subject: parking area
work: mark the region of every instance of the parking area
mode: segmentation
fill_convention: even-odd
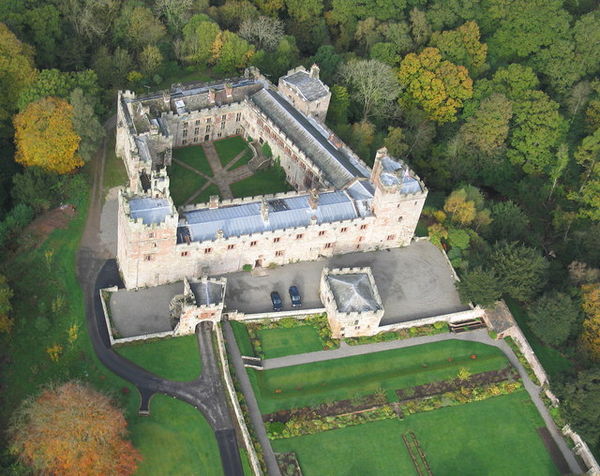
[[[173,297],[183,293],[183,281],[175,283],[136,290],[129,290],[121,289],[111,294],[109,305],[110,311],[110,318],[114,337],[129,337],[171,331],[170,312],[169,306]]]
[[[303,308],[307,309],[323,307],[319,297],[319,282],[323,267],[335,268],[340,267],[371,267],[383,302],[385,312],[381,325],[389,324],[466,310],[466,306],[462,305],[454,285],[455,279],[443,253],[428,241],[419,241],[405,248],[365,253],[357,253],[335,256],[327,260],[292,264],[273,269],[265,269],[254,273],[242,272],[225,275],[228,280],[225,300],[226,310],[231,311],[236,310],[247,314],[268,312],[272,311],[270,296],[271,291],[278,291],[283,300],[283,312],[291,309],[291,302],[288,292],[289,286],[296,285],[302,296]]]

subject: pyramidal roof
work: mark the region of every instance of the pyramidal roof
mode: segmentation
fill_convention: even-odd
[[[374,311],[380,309],[372,287],[371,282],[367,273],[354,273],[352,274],[328,274],[327,279],[330,287],[335,298],[338,310],[342,312],[359,312]]]

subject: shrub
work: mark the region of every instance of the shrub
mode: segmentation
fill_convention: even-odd
[[[251,264],[244,264],[242,268],[242,269],[244,272],[248,272],[252,271],[253,268]]]

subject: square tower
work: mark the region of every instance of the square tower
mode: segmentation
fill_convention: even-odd
[[[324,122],[326,117],[331,96],[329,88],[319,78],[319,67],[314,63],[308,72],[303,66],[293,69],[279,79],[278,90],[300,111],[306,115],[312,117],[320,122]]]

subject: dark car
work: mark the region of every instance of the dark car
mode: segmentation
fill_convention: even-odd
[[[278,292],[274,291],[272,292],[271,293],[271,299],[274,311],[281,311],[282,309],[282,300]]]
[[[289,288],[289,292],[293,308],[300,307],[302,306],[301,297],[297,287],[296,286],[292,286]]]

